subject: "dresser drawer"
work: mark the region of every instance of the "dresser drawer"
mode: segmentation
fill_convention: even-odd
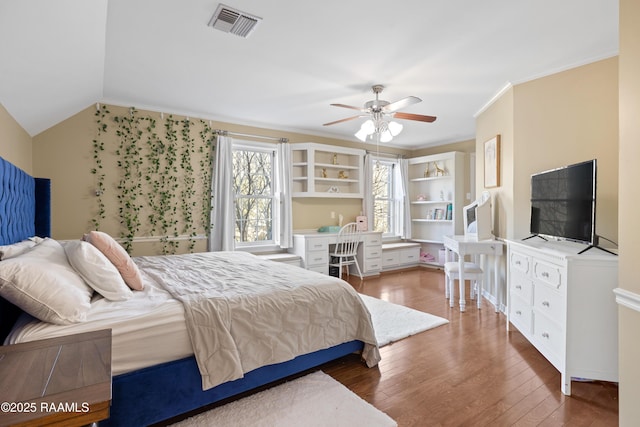
[[[562,328],[548,317],[540,313],[534,312],[533,317],[533,342],[536,346],[551,363],[558,368],[561,358],[564,352],[564,332]]]
[[[532,299],[533,291],[533,286],[532,281],[528,277],[521,273],[517,272],[513,272],[510,276],[509,287],[509,291],[511,294],[519,297],[528,304],[531,305],[533,301]]]
[[[561,272],[560,267],[555,265],[542,262],[536,260],[533,270],[533,274],[535,278],[557,288],[560,288],[562,275]]]
[[[509,261],[509,265],[512,270],[520,272],[526,275],[530,269],[530,259],[526,255],[516,252],[511,252]]]
[[[566,310],[564,302],[564,296],[557,290],[543,283],[534,283],[534,300],[533,305],[535,309],[560,323],[564,323],[564,319]]]
[[[527,336],[532,333],[532,314],[531,305],[515,295],[511,296],[509,311],[509,321],[520,330],[520,331]]]

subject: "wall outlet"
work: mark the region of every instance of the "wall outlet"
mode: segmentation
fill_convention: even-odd
[[[335,211],[331,211],[330,216],[331,219],[336,219],[336,213]]]

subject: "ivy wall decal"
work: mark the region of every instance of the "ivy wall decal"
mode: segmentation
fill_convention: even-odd
[[[141,237],[160,236],[162,254],[193,251],[197,235],[206,235],[209,231],[211,184],[211,166],[214,132],[209,123],[203,120],[179,119],[161,114],[159,121],[156,114],[131,108],[120,114],[114,113],[105,105],[98,105],[95,115],[96,137],[93,141],[93,166],[90,172],[95,175],[97,208],[91,225],[96,229],[116,220],[121,241],[126,250],[131,252],[135,239]],[[104,193],[115,191],[114,203],[107,203]],[[186,242],[186,246],[181,248],[181,242]]]

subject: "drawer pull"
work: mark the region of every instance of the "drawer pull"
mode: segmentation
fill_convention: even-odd
[[[543,300],[542,305],[546,307],[550,307],[550,303],[548,301],[544,301]]]
[[[515,313],[515,314],[520,315],[523,313],[519,310],[518,309]]]
[[[523,289],[522,288],[522,286],[520,285],[516,285],[515,288],[519,290]]]
[[[515,260],[515,265],[519,265],[517,266],[521,265],[521,261],[517,260],[516,262]]]
[[[549,338],[549,334],[546,332],[544,332],[541,334],[543,338],[547,338],[547,339]]]
[[[541,276],[545,278],[549,278],[549,273],[547,272],[543,272],[542,271]]]

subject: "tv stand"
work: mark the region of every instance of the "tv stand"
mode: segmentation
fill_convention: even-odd
[[[522,241],[525,241],[532,238],[537,237],[545,241],[547,241],[549,240],[537,234],[533,234],[527,237],[522,239]]]
[[[561,373],[561,390],[564,395],[571,395],[571,378],[578,378],[618,382],[618,309],[613,291],[617,287],[618,267],[618,257],[604,252],[594,251],[581,255],[576,255],[580,243],[564,241],[533,241],[507,240],[507,331],[512,324]]]
[[[578,252],[578,255],[582,254],[587,251],[593,248],[596,248],[613,255],[617,256],[618,254],[615,253],[609,250],[598,245],[589,245],[588,247]]]

